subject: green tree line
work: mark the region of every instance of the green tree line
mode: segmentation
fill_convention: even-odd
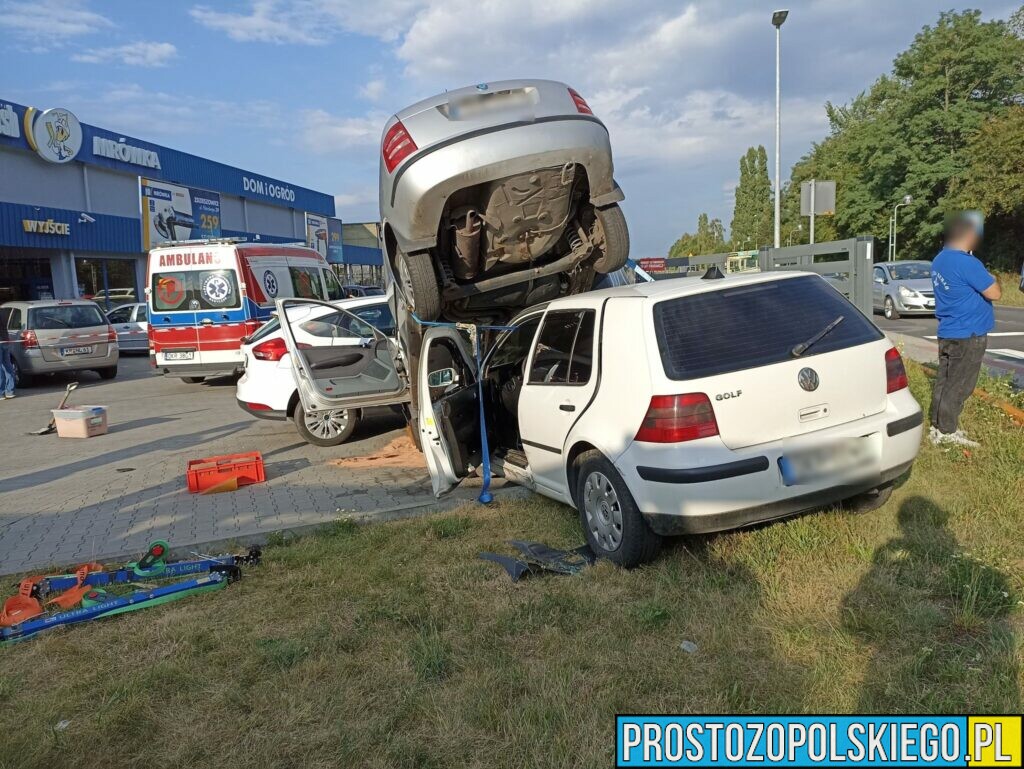
[[[914,201],[899,211],[898,253],[901,258],[931,258],[940,246],[944,221],[950,213],[965,208],[979,208],[986,216],[986,240],[982,257],[992,267],[1016,270],[1024,259],[1024,5],[1008,20],[983,21],[979,11],[945,12],[919,32],[907,50],[897,56],[890,71],[845,105],[826,104],[830,133],[796,163],[782,193],[782,241],[807,242],[808,227],[799,214],[799,183],[813,178],[837,181],[836,216],[815,218],[816,241],[872,234],[886,247],[893,206],[908,194]],[[772,193],[764,148],[749,148],[740,161],[740,175],[728,241],[714,244],[718,251],[768,244],[772,238]],[[674,245],[693,253],[707,241],[686,234]]]

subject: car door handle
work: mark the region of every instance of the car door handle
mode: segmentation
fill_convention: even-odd
[[[561,404],[559,407],[560,410],[567,412],[574,412],[576,407],[571,404]]]

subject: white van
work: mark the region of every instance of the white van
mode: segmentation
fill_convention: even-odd
[[[152,366],[164,374],[179,377],[190,383],[198,383],[208,376],[232,375],[242,368],[241,341],[270,319],[276,299],[294,297],[331,301],[343,298],[346,294],[331,267],[317,251],[304,246],[248,243],[231,240],[204,240],[158,247],[150,251],[146,293],[149,310],[149,347]]]

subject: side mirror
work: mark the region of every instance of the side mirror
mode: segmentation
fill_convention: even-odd
[[[454,368],[446,368],[430,372],[428,376],[428,386],[432,388],[445,387],[454,384],[458,382],[458,375]]]
[[[886,280],[882,277],[877,276],[874,278],[874,282],[880,284],[884,284]]]

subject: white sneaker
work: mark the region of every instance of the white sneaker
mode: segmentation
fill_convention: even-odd
[[[971,448],[979,447],[980,443],[969,439],[962,430],[958,430],[953,433],[946,434],[941,432],[932,425],[929,432],[929,439],[934,445],[951,444]]]
[[[16,396],[15,395],[14,393],[7,393],[9,394],[5,394],[4,397],[6,399],[12,399]]]

